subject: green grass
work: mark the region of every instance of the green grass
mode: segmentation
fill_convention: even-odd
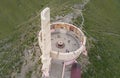
[[[43,6],[49,2],[49,0],[48,1],[40,0],[30,0],[32,1],[26,0],[11,0],[13,1],[9,0],[1,0],[0,3],[0,39],[2,39],[8,36],[15,31],[15,27],[20,24],[29,19],[30,19],[31,15],[32,15],[38,11],[43,8]]]
[[[120,4],[119,6],[120,1],[118,0],[91,0],[91,1],[86,7],[86,11],[84,12],[85,20],[85,26],[84,28],[87,33],[88,39],[92,37],[95,40],[92,40],[92,44],[94,44],[94,46],[88,51],[89,55],[89,59],[91,63],[89,66],[89,67],[88,71],[83,74],[83,78],[119,78],[120,76],[120,21]],[[100,56],[101,58],[102,59],[98,59],[97,56]],[[89,44],[89,41],[88,42]]]
[[[0,39],[2,39],[8,36],[14,32],[15,31],[15,27],[20,24],[26,22],[24,21],[28,21],[32,15],[33,17],[35,13],[42,10],[45,7],[50,7],[52,12],[51,16],[53,17],[54,16],[63,14],[63,15],[69,12],[70,12],[71,8],[68,8],[75,3],[79,2],[79,4],[81,0],[80,1],[78,0],[69,1],[63,0],[30,0],[32,1],[26,0],[11,0],[13,1],[9,0],[10,1],[6,0],[1,0],[0,3]],[[68,6],[65,6],[66,5]]]
[[[23,54],[24,50],[30,47],[31,46],[33,46],[33,43],[37,41],[37,32],[39,29],[39,22],[41,22],[37,19],[39,18],[36,19],[33,21],[18,28],[16,28],[17,30],[13,33],[15,34],[13,34],[6,39],[1,41],[0,44],[0,78],[10,78],[10,74],[13,72],[15,72],[20,73],[21,65],[22,65],[24,60],[23,59],[24,54],[23,56]],[[25,31],[26,30],[28,31]]]

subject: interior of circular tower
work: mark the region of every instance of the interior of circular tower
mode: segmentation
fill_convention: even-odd
[[[67,53],[75,51],[81,47],[83,40],[83,36],[82,38],[83,35],[79,29],[73,25],[64,23],[53,23],[55,24],[51,24],[51,38],[52,50],[55,51],[60,52]]]

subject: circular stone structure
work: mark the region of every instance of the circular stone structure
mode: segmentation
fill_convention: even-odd
[[[77,58],[81,53],[82,52],[83,52],[85,48],[86,38],[82,31],[78,28],[75,26],[74,25],[62,22],[55,22],[57,23],[52,23],[51,26],[51,45],[52,49],[51,53],[51,57],[54,59],[65,61],[69,61]]]

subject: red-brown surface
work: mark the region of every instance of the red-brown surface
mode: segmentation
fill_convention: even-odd
[[[76,63],[73,63],[71,70],[71,78],[81,78],[81,69],[80,64]]]

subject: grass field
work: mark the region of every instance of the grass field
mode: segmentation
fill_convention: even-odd
[[[119,78],[120,76],[120,21],[120,4],[119,6],[120,1],[118,0],[91,0],[91,1],[86,7],[86,9],[85,14],[84,12],[86,22],[85,23],[85,29],[88,34],[88,38],[91,38],[92,36],[93,40],[92,42],[94,45],[94,47],[89,50],[89,54],[91,65],[90,65],[88,70],[84,75],[83,74],[84,78]]]
[[[20,72],[20,68],[22,63],[21,58],[23,55],[22,51],[23,52],[25,48],[32,45],[32,43],[37,41],[36,36],[37,30],[38,32],[40,28],[39,21],[39,17],[35,18],[36,19],[29,22],[25,22],[27,21],[31,18],[35,16],[37,16],[38,11],[39,11],[48,5],[51,9],[51,16],[54,17],[58,15],[62,15],[63,16],[71,12],[71,7],[75,4],[77,4],[81,2],[80,0],[30,0],[32,1],[26,0],[15,0],[11,1],[7,0],[1,0],[0,3],[0,39],[5,39],[0,42],[0,78],[10,78],[10,74],[14,71]],[[85,33],[87,36],[87,42],[88,52],[90,64],[87,71],[83,73],[82,78],[119,78],[120,76],[120,21],[120,1],[118,0],[90,0],[90,1],[85,8],[85,12],[84,10],[83,12],[85,19],[85,23],[84,27]],[[79,26],[81,19],[77,18],[75,23],[73,24],[77,24]],[[20,36],[24,36],[22,35],[26,35],[22,41]],[[91,46],[91,48],[88,47]]]
[[[34,16],[36,12],[40,11],[42,9],[47,6],[51,7],[51,11],[54,13],[51,14],[52,16],[57,15],[63,14],[63,15],[69,11],[71,9],[68,7],[75,3],[79,2],[80,4],[80,1],[78,0],[71,1],[57,0],[30,0],[32,1],[27,0],[23,1],[25,0],[16,0],[10,1],[6,0],[2,1],[2,0],[0,2],[0,39],[2,39],[8,36],[8,35],[13,33],[15,29],[16,26],[20,24],[29,20],[31,16]],[[59,5],[61,6],[58,6]],[[66,5],[68,6],[65,6]],[[56,11],[53,11],[54,10]]]
[[[11,73],[15,72],[19,73],[21,72],[20,70],[24,60],[23,59],[23,51],[29,47],[29,46],[33,46],[33,43],[38,41],[37,40],[36,38],[37,36],[37,31],[41,30],[40,29],[40,24],[39,17],[37,13],[45,7],[47,6],[51,7],[51,11],[52,11],[51,15],[52,17],[55,15],[62,15],[66,14],[71,11],[70,10],[69,6],[70,6],[74,5],[71,3],[76,3],[77,1],[78,0],[72,1],[68,1],[54,0],[48,1],[50,0],[35,0],[30,1],[26,0],[26,1],[21,0],[20,2],[17,0],[13,1],[9,1],[5,0],[4,1],[0,1],[0,12],[1,16],[0,23],[0,78],[9,78],[11,77]],[[29,77],[29,74],[26,76]],[[65,7],[63,6],[68,5]],[[35,19],[32,18],[36,17],[35,18]],[[57,6],[60,5],[62,6]],[[9,20],[8,18],[9,16]]]

